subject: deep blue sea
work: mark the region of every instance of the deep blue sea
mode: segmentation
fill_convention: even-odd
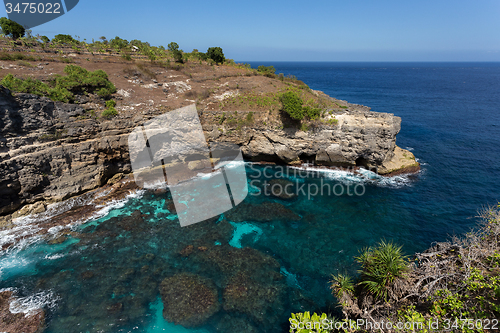
[[[385,239],[401,244],[407,255],[424,250],[434,242],[465,233],[476,225],[479,210],[500,200],[500,63],[351,63],[317,62],[250,62],[252,67],[273,65],[278,73],[294,75],[312,88],[342,100],[371,107],[373,111],[392,113],[402,118],[402,128],[397,137],[397,145],[413,152],[423,168],[415,175],[385,179],[374,175],[356,176],[341,172],[310,171],[310,176],[277,167],[246,165],[250,194],[241,206],[247,208],[227,212],[213,221],[200,223],[192,227],[181,228],[175,214],[167,204],[172,201],[168,193],[141,192],[108,210],[98,218],[71,229],[77,232],[61,244],[49,245],[46,240],[34,239],[0,255],[0,288],[15,288],[22,298],[17,311],[27,311],[28,307],[44,304],[49,315],[47,333],[68,332],[285,332],[289,312],[308,311],[339,312],[328,288],[329,275],[339,272],[357,273],[353,258],[361,249]],[[216,287],[221,307],[204,325],[196,329],[186,329],[165,321],[161,315],[163,307],[158,288],[162,279],[188,272],[210,280]],[[264,167],[276,173],[273,178],[282,178],[295,184],[364,185],[363,195],[303,195],[290,199],[255,194],[260,186],[250,186],[250,180],[262,185]]]

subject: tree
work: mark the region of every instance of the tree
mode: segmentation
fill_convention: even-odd
[[[173,42],[172,42],[168,44],[168,49],[172,54],[174,58],[175,62],[182,63],[183,63],[183,58],[182,51],[179,50],[179,46],[177,43]]]
[[[206,53],[208,58],[212,59],[216,64],[222,63],[226,60],[225,59],[222,48],[218,47],[210,47],[207,51]]]
[[[11,36],[14,40],[25,35],[25,28],[21,25],[16,22],[4,17],[0,18],[0,26],[4,34],[8,36]]]
[[[71,36],[72,35],[67,34],[59,34],[54,36],[53,42],[63,44],[77,44],[80,43]]]
[[[175,42],[172,42],[168,44],[168,50],[172,52],[177,50],[179,49],[179,45]]]
[[[41,35],[40,40],[45,44],[50,42],[50,39],[46,36],[42,36]]]
[[[109,42],[109,46],[118,50],[125,48],[129,45],[129,43],[128,41],[117,36],[115,38],[110,40]]]

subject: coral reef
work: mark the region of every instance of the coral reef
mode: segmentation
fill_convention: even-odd
[[[163,316],[167,321],[187,327],[195,327],[203,325],[207,320],[219,310],[218,294],[217,290],[212,282],[197,275],[182,273],[163,280],[160,286],[160,292],[164,305]]]

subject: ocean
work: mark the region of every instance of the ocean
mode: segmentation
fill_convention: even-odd
[[[332,273],[356,274],[357,267],[353,259],[362,249],[388,239],[402,246],[407,255],[427,249],[434,242],[444,241],[455,235],[462,235],[476,226],[478,211],[500,200],[500,63],[357,63],[313,62],[250,62],[252,67],[273,65],[278,73],[293,75],[315,89],[342,100],[371,107],[373,111],[392,113],[402,118],[402,128],[397,137],[397,145],[411,151],[422,165],[419,174],[384,178],[368,173],[354,175],[341,171],[324,171],[310,167],[306,174],[302,170],[252,164],[245,165],[250,193],[242,205],[248,209],[233,209],[214,220],[180,229],[174,212],[168,208],[169,193],[139,192],[105,210],[100,217],[71,229],[80,232],[58,244],[49,244],[44,240],[27,238],[21,244],[0,255],[0,288],[16,289],[21,298],[15,311],[24,312],[43,304],[48,314],[48,332],[160,332],[185,333],[287,331],[287,319],[292,311],[323,311],[340,314],[327,284]],[[214,283],[221,308],[207,322],[195,329],[169,323],[162,318],[163,304],[157,289],[162,279],[184,273],[196,274]],[[266,172],[299,186],[326,185],[346,191],[313,195],[300,194],[287,200],[263,193]],[[186,316],[180,309],[177,313],[179,321]],[[349,196],[349,188],[357,193]]]

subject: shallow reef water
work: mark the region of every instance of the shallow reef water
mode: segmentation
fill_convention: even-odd
[[[1,271],[0,288],[15,288],[19,296],[41,295],[45,297],[32,297],[32,306],[48,305],[47,333],[76,332],[263,332],[286,330],[290,312],[327,310],[337,311],[327,283],[331,273],[344,272],[356,273],[352,258],[361,247],[372,245],[382,238],[390,238],[404,244],[415,229],[410,213],[401,205],[389,208],[386,201],[398,201],[397,192],[406,190],[418,179],[418,175],[407,177],[402,184],[400,178],[386,179],[375,175],[353,174],[338,170],[305,170],[247,163],[246,168],[249,194],[241,204],[219,216],[185,227],[180,226],[169,191],[157,190],[142,191],[95,218],[69,229],[57,228],[47,237],[36,236],[0,255]],[[269,188],[270,183],[283,185],[290,184],[294,195],[283,197],[278,194],[278,187]],[[326,186],[346,189],[342,195],[326,192]],[[406,250],[411,251],[426,245],[413,242]],[[314,193],[315,185],[324,187],[325,193]],[[347,187],[353,191],[356,184],[358,195],[348,192]]]

